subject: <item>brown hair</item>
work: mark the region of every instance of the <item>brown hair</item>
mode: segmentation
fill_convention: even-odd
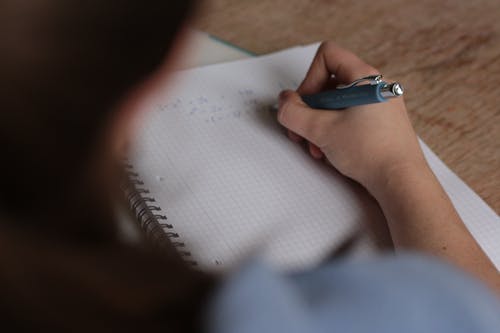
[[[146,243],[135,246],[123,244],[117,236],[117,229],[110,198],[101,194],[101,188],[110,185],[95,177],[94,161],[102,157],[102,142],[117,105],[130,90],[159,68],[181,27],[192,9],[193,1],[179,0],[142,2],[133,0],[111,1],[36,0],[30,1],[2,0],[0,4],[0,145],[3,157],[0,167],[0,320],[19,328],[46,328],[82,331],[98,328],[115,331],[148,330],[163,328],[173,331],[189,331],[196,328],[195,321],[212,282],[211,278],[190,268],[182,261],[173,248],[165,253],[152,248]]]

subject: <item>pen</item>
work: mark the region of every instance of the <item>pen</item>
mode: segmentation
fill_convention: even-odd
[[[338,110],[358,105],[362,105],[376,103],[384,102],[391,98],[402,96],[404,92],[403,86],[397,82],[389,83],[382,80],[382,75],[373,75],[358,79],[346,85],[339,85],[335,89],[315,94],[302,96],[303,101],[312,108],[330,110]],[[365,82],[369,84],[360,84]]]

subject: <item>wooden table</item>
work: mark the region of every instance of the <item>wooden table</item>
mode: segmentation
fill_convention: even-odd
[[[440,157],[498,213],[500,211],[500,0],[449,1],[445,0],[356,0],[207,0],[195,24],[201,29],[258,54],[266,53],[293,46],[323,40],[333,40],[355,52],[386,75],[403,83],[407,89],[406,100],[412,121],[419,135]]]

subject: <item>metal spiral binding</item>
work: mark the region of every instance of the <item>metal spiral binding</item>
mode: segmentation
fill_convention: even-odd
[[[162,213],[161,207],[156,204],[156,200],[149,195],[150,191],[144,187],[144,182],[139,179],[139,174],[135,172],[133,166],[129,163],[124,163],[126,174],[128,178],[122,189],[126,195],[126,200],[140,227],[144,232],[147,238],[160,247],[168,245],[173,245],[184,259],[195,266],[196,262],[192,260],[191,253],[185,249],[185,243],[181,241],[179,234],[174,231],[173,225],[167,222],[168,220],[167,216]]]

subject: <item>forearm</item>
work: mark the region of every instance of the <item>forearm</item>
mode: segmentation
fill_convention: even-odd
[[[405,249],[418,251],[443,258],[480,278],[500,293],[500,276],[495,268],[468,231],[453,206],[450,200],[429,168],[426,165],[418,168],[402,168],[398,170],[394,170],[386,177],[382,177],[379,184],[373,187],[372,192],[381,206],[386,218],[396,250]]]

